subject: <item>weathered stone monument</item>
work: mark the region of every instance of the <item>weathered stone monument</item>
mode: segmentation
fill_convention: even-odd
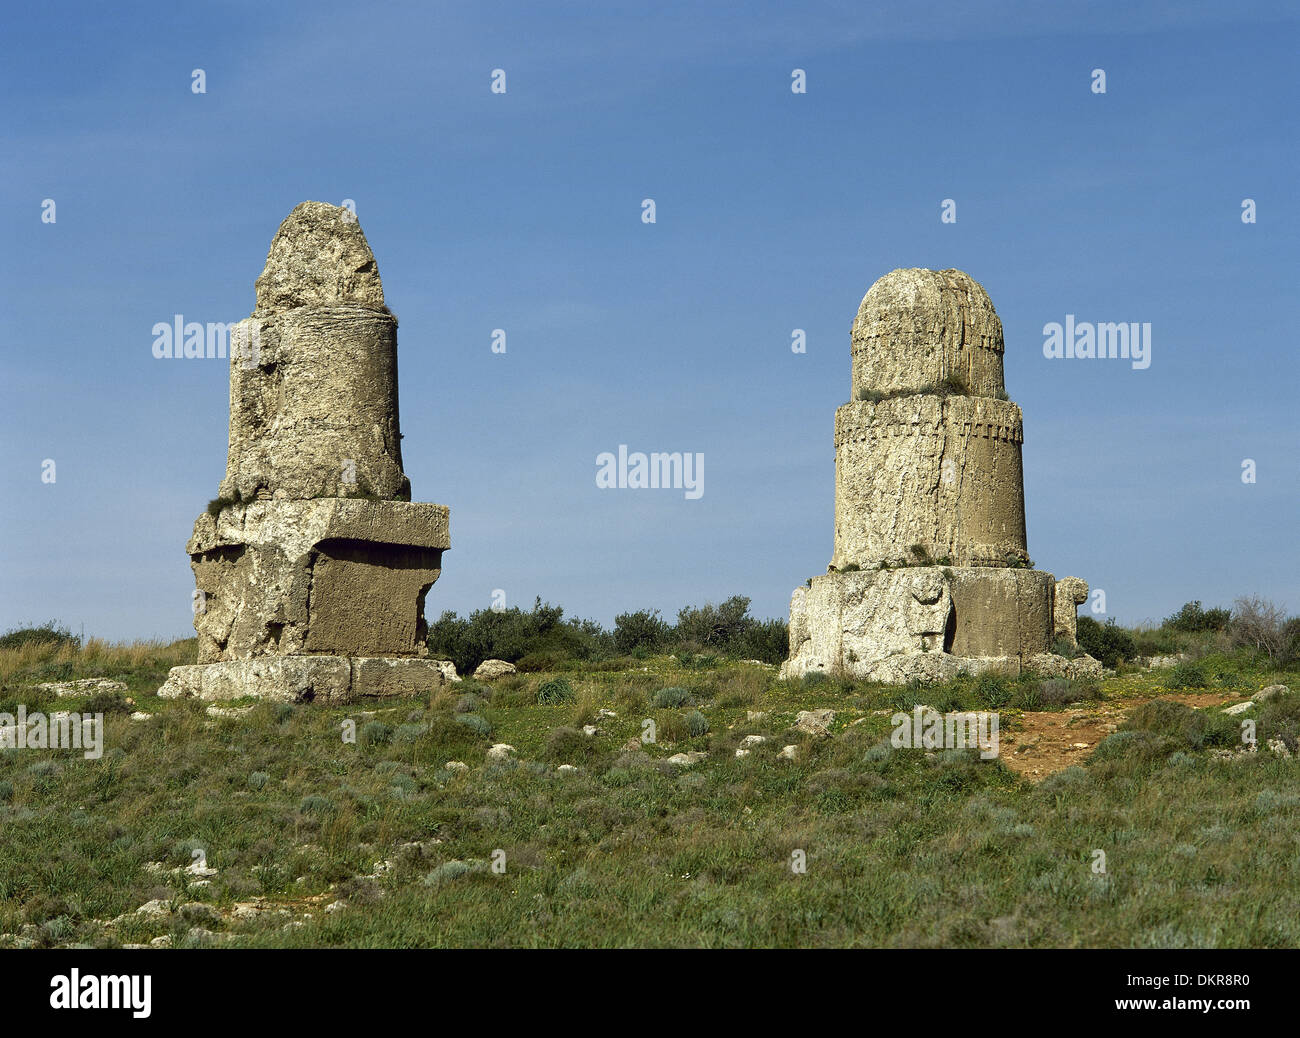
[[[963,671],[1017,673],[1024,667],[1054,674],[1100,673],[1100,664],[1086,656],[1072,659],[1051,652],[1057,641],[1076,647],[1076,606],[1088,597],[1087,583],[1033,569],[1027,550],[1021,451],[1023,415],[1003,390],[1003,327],[985,290],[961,270],[899,269],[879,279],[865,295],[852,328],[852,396],[835,414],[836,490],[834,550],[829,570],[795,591],[791,602],[790,653],[782,677],[820,670],[888,682],[944,679]]]
[[[173,668],[159,695],[223,699],[249,695],[300,701],[425,692],[455,677],[451,664],[427,659],[424,597],[440,574],[442,553],[450,547],[447,507],[410,501],[410,484],[401,467],[395,318],[385,304],[378,268],[362,230],[350,210],[305,201],[281,223],[256,286],[256,308],[231,332],[229,448],[226,473],[217,497],[197,520],[187,548],[196,580],[194,622],[199,641],[198,664]]]

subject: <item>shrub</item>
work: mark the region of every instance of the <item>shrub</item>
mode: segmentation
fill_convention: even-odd
[[[737,654],[746,659],[755,659],[766,663],[779,664],[789,655],[789,636],[788,623],[785,619],[776,618],[764,621],[755,621],[739,636],[736,646]]]
[[[1099,692],[1099,687],[1096,682],[1088,680],[1072,680],[1060,678],[1046,679],[1039,683],[1039,694],[1042,702],[1046,705],[1062,706],[1088,699],[1096,698]]]
[[[698,608],[684,607],[679,611],[676,634],[679,640],[725,652],[733,649],[740,637],[755,621],[748,615],[749,597],[736,595],[716,606],[710,603]]]
[[[1124,630],[1118,627],[1113,617],[1103,626],[1090,616],[1082,615],[1078,617],[1077,640],[1083,650],[1109,668],[1115,668],[1122,659],[1131,659],[1135,654],[1135,647],[1132,637]]]
[[[544,705],[552,705],[572,701],[574,697],[574,690],[566,678],[556,678],[544,682],[538,689],[536,698],[538,703]]]
[[[515,661],[517,672],[525,673],[553,672],[562,668],[565,662],[564,654],[556,650],[530,651]]]
[[[219,516],[220,512],[225,508],[239,503],[238,497],[219,496],[210,500],[206,507],[207,514],[215,519]]]
[[[490,721],[481,714],[475,713],[456,714],[455,721],[479,735],[485,738],[490,737],[493,729]]]
[[[551,652],[558,659],[597,659],[608,655],[613,650],[613,638],[594,621],[577,619],[563,620],[563,608],[544,603],[537,597],[531,611],[525,611],[515,607],[500,610],[484,609],[473,612],[468,618],[461,618],[454,612],[445,612],[430,627],[427,641],[431,654],[453,660],[459,673],[470,674],[484,659],[495,658],[518,664],[526,655]]]
[[[545,750],[545,758],[557,764],[588,764],[599,755],[599,744],[583,732],[570,726],[562,726],[552,731],[548,737]]]
[[[621,654],[630,654],[638,650],[652,651],[664,645],[672,635],[672,627],[660,617],[659,610],[643,610],[620,614],[615,617],[613,637],[615,651]]]
[[[685,721],[688,732],[692,738],[703,736],[709,732],[710,726],[706,717],[699,710],[694,710],[685,716]]]
[[[129,712],[131,708],[123,698],[113,693],[101,692],[88,698],[81,708],[82,712],[90,714],[105,714]]]
[[[248,785],[255,790],[260,790],[265,787],[270,778],[268,773],[260,771],[253,771],[248,777]]]
[[[383,722],[375,720],[363,725],[359,733],[359,742],[363,745],[382,745],[389,742],[393,733],[392,727]]]
[[[1267,745],[1267,740],[1280,739],[1294,755],[1300,748],[1300,695],[1291,693],[1270,700],[1261,706],[1258,716],[1258,736],[1261,743]]]
[[[458,697],[454,707],[454,713],[471,713],[477,711],[481,708],[483,701],[481,697],[474,693],[467,693]]]
[[[1235,646],[1252,648],[1267,654],[1271,661],[1279,661],[1287,655],[1288,643],[1294,628],[1288,621],[1282,608],[1256,595],[1236,599],[1228,627]]]
[[[1000,709],[1010,701],[1012,692],[1005,679],[997,675],[989,673],[985,673],[980,675],[975,684],[974,692],[977,699],[982,705],[992,710]]]
[[[1204,667],[1199,661],[1183,661],[1175,665],[1170,674],[1167,684],[1170,689],[1199,688],[1208,687],[1209,680]]]
[[[1124,725],[1122,730],[1130,732],[1143,732],[1171,740],[1186,749],[1198,749],[1204,746],[1225,746],[1240,742],[1240,728],[1234,718],[1218,712],[1208,713],[1190,708],[1183,704],[1165,700],[1154,700],[1139,706]]]
[[[1226,629],[1231,617],[1231,611],[1223,608],[1203,609],[1201,602],[1197,600],[1183,604],[1179,611],[1164,620],[1164,625],[1175,630],[1187,632],[1220,631]]]
[[[322,814],[333,810],[334,806],[333,802],[326,797],[318,795],[308,795],[301,801],[299,811],[304,814]]]
[[[399,745],[410,745],[419,741],[427,730],[426,726],[420,723],[408,722],[397,726],[392,740]]]
[[[673,709],[695,705],[695,700],[692,694],[686,689],[679,687],[669,687],[658,690],[651,699],[651,707],[658,709]]]
[[[41,625],[11,629],[0,637],[0,649],[15,649],[30,643],[59,645],[68,645],[74,648],[80,648],[81,639],[73,634],[65,627],[59,625],[54,620]]]

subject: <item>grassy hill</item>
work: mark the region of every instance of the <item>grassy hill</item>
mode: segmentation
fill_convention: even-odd
[[[706,656],[625,656],[453,686],[427,702],[386,700],[340,706],[162,701],[153,694],[171,665],[193,661],[195,642],[114,646],[71,639],[0,647],[0,712],[92,709],[107,715],[103,757],[90,761],[74,750],[0,749],[0,946],[159,944],[251,946],[1300,946],[1300,760],[1264,749],[1270,737],[1294,748],[1300,722],[1300,673],[1249,651],[1213,652],[1177,670],[1120,672],[1095,686],[965,678],[942,686],[894,688],[837,680],[778,682],[773,666]],[[889,715],[922,703],[941,709],[999,709],[1002,757],[984,762],[974,750],[894,750]],[[1084,731],[1091,723],[1104,737],[1043,760],[1037,782],[1029,766],[1042,731]],[[126,691],[56,697],[36,684],[92,676],[123,681]],[[1280,681],[1295,688],[1232,718],[1219,709]],[[834,710],[827,737],[796,730],[798,711]],[[1257,720],[1260,752],[1239,754],[1241,719]],[[487,759],[495,742],[514,746],[503,761]],[[641,743],[646,718],[655,721],[656,742]],[[691,751],[705,756],[686,766],[667,759]],[[766,737],[738,758],[746,735]]]

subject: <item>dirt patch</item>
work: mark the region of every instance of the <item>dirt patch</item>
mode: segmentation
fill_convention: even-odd
[[[1175,701],[1194,708],[1221,706],[1244,700],[1242,692],[1162,693],[1158,695],[1133,696],[1054,711],[1025,712],[1018,716],[1015,729],[1002,732],[1000,758],[1010,769],[1036,782],[1077,763],[1082,763],[1102,739],[1114,732],[1138,706],[1156,699]]]

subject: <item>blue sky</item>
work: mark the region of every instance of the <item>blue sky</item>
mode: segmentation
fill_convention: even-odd
[[[1297,552],[1297,24],[1288,4],[964,3],[744,5],[258,4],[43,4],[10,9],[3,42],[0,461],[0,628],[53,618],[109,639],[188,635],[193,582],[183,544],[224,472],[228,410],[226,362],[155,360],[151,327],[177,313],[201,323],[246,317],[271,236],[298,201],[353,199],[398,319],[403,451],[415,498],[451,507],[453,545],[426,612],[487,607],[496,588],[520,606],[538,596],[608,623],[618,611],[750,596],[757,615],[786,615],[791,589],[827,567],[833,536],[833,410],[849,397],[849,325],[870,283],[895,267],[963,268],[986,287],[1005,325],[1007,390],[1024,411],[1029,551],[1040,568],[1088,579],[1123,623],[1162,617],[1193,597],[1215,605],[1255,592],[1300,610]],[[596,489],[596,456],[618,449],[703,452],[706,493]],[[1044,358],[1042,327],[1065,318],[1152,324],[1152,364]],[[790,92],[792,69],[806,69],[807,94]],[[791,353],[792,329],[806,330],[807,354]],[[657,223],[641,223],[642,199],[655,199]],[[956,201],[957,223],[940,223],[943,199]],[[507,330],[507,353],[491,352],[494,328]],[[1092,69],[1106,70],[1106,94],[1091,92]],[[1257,224],[1241,222],[1244,198],[1256,200]],[[489,91],[495,68],[506,70],[506,94]],[[194,68],[206,72],[206,94],[191,93]],[[41,222],[45,198],[56,200],[56,223]],[[56,482],[41,482],[43,460],[55,459]],[[1245,458],[1256,462],[1257,482],[1241,482]]]

